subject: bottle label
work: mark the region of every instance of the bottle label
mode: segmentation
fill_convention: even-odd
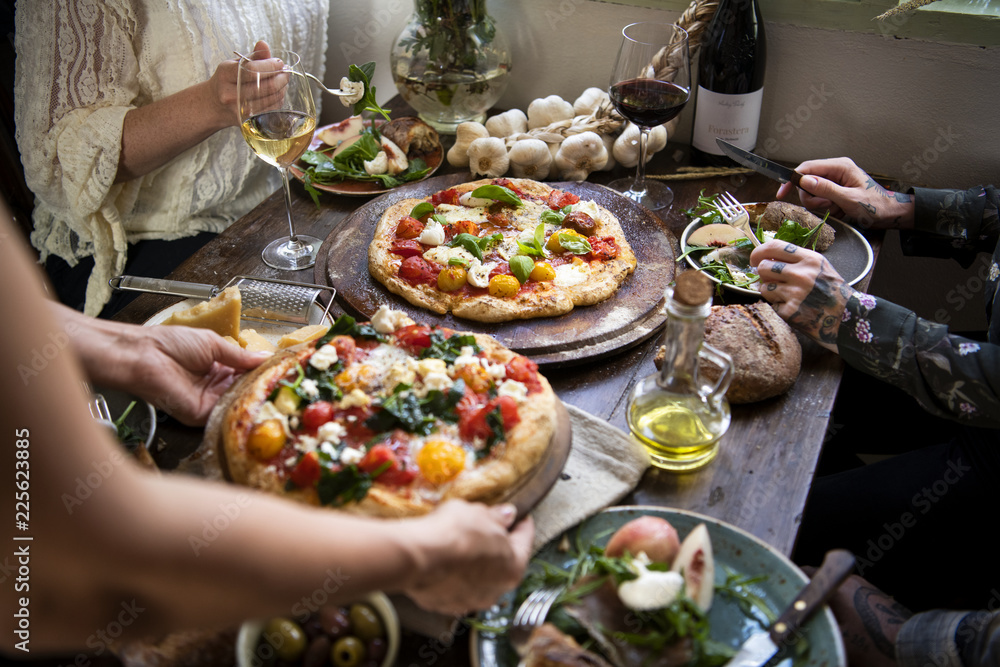
[[[696,116],[694,122],[692,141],[694,147],[706,153],[714,155],[723,155],[715,140],[718,137],[746,150],[752,150],[756,145],[763,94],[763,88],[747,94],[724,94],[711,91],[699,86],[698,91]]]

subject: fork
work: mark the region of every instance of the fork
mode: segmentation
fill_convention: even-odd
[[[726,223],[744,232],[751,241],[755,247],[761,245],[750,224],[749,214],[745,207],[732,195],[727,190],[718,195],[717,206]]]
[[[118,430],[113,419],[105,398],[102,394],[95,394],[88,405],[91,416],[94,420],[110,429],[114,436],[118,437]]]
[[[553,604],[565,588],[561,586],[548,586],[533,591],[523,602],[513,617],[512,624],[508,632],[508,638],[519,655],[523,656],[530,636],[533,630],[544,623],[546,617]]]
[[[351,91],[347,91],[340,89],[332,89],[327,87],[322,80],[309,72],[303,70],[303,74],[315,82],[326,92],[332,95],[343,97],[349,97],[357,94]],[[236,51],[232,52],[242,60],[250,60],[252,59]]]

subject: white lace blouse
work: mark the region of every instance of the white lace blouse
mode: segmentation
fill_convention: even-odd
[[[88,284],[85,313],[97,315],[110,296],[109,278],[125,269],[127,243],[145,239],[177,239],[204,231],[220,232],[277,188],[277,171],[253,155],[235,126],[219,132],[147,175],[114,185],[120,153],[124,115],[131,109],[153,102],[210,78],[218,64],[263,38],[273,48],[299,49],[305,69],[323,78],[329,0],[60,0],[18,0],[16,11],[15,121],[17,139],[28,185],[36,196],[32,242],[44,259],[52,253],[72,263],[92,254],[96,262]]]

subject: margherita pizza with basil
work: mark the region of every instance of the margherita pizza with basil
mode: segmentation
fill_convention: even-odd
[[[485,502],[502,501],[534,472],[547,450],[556,428],[557,397],[532,361],[507,349],[488,336],[414,324],[405,314],[382,307],[369,323],[359,324],[349,317],[341,317],[320,339],[288,349],[245,376],[233,387],[234,397],[225,408],[220,424],[224,470],[232,481],[315,505],[330,506],[370,516],[397,517],[423,514],[450,497]]]
[[[392,205],[380,218],[369,251],[369,271],[374,278],[411,303],[439,313],[485,322],[496,322],[562,315],[577,306],[591,305],[611,297],[636,266],[636,259],[615,216],[602,206],[536,181],[521,179],[493,179],[466,183],[422,199],[407,199]]]

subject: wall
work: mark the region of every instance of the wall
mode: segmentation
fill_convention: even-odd
[[[846,154],[871,172],[934,187],[968,187],[982,183],[1000,184],[1000,134],[995,127],[1000,103],[1000,47],[984,48],[766,23],[769,54],[759,144],[775,159],[791,162]],[[678,12],[639,8],[589,0],[493,0],[487,5],[511,43],[513,54],[512,82],[498,106],[525,108],[532,99],[556,93],[571,101],[589,86],[606,87],[622,26],[637,20],[675,21]],[[331,16],[327,79],[335,83],[351,62],[377,61],[376,83],[381,101],[396,93],[388,71],[390,47],[412,10],[411,0],[374,0],[334,5]],[[888,241],[871,289],[928,316],[946,307],[951,325],[958,329],[982,328],[984,321],[977,301],[974,307],[947,296],[968,277],[950,261],[902,259],[893,238]],[[324,106],[324,121],[346,117],[346,109],[331,101]],[[690,133],[690,113],[685,112],[674,140],[687,143]],[[914,276],[931,277],[915,283]]]

